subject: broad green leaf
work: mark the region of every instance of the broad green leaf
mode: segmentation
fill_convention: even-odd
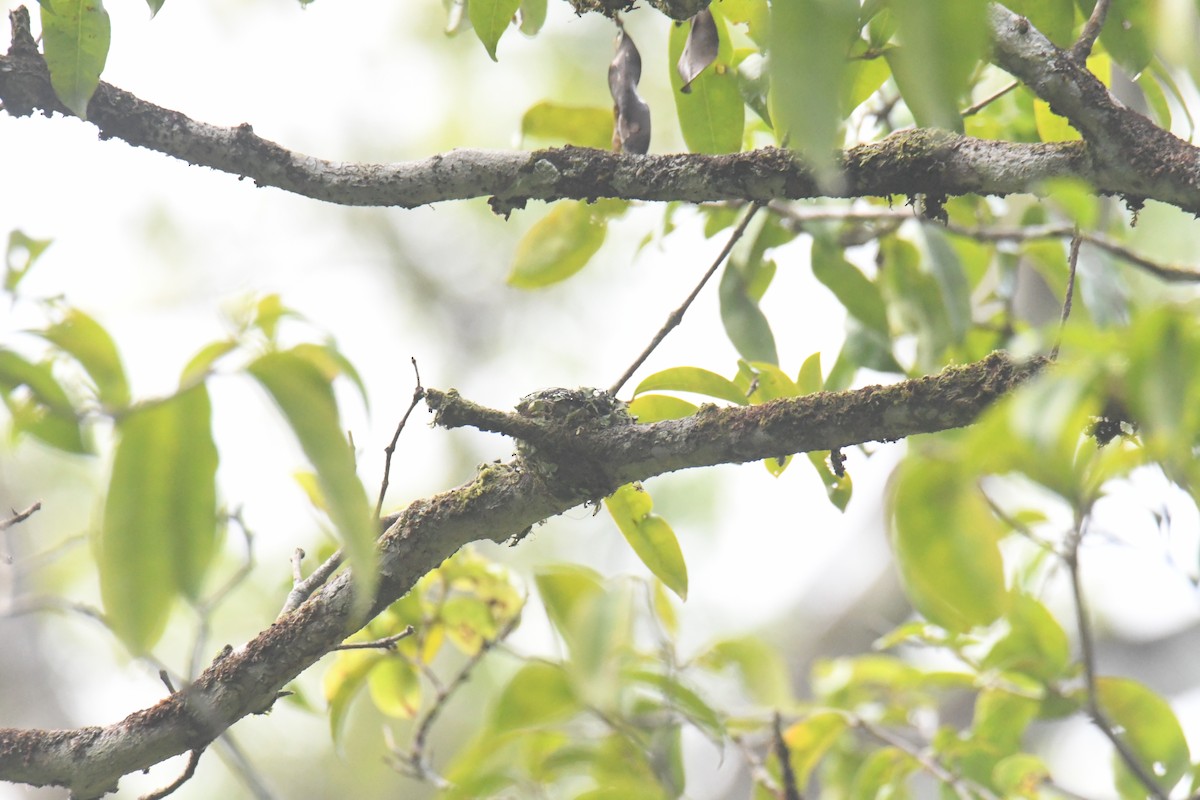
[[[699,663],[709,669],[720,670],[732,667],[736,670],[744,691],[759,704],[767,707],[776,708],[789,706],[794,700],[788,668],[777,650],[758,637],[747,636],[719,641],[697,659]]]
[[[1160,787],[1168,793],[1189,767],[1191,758],[1188,744],[1176,715],[1164,699],[1141,683],[1128,678],[1102,677],[1097,679],[1096,690],[1098,703],[1111,723],[1118,728],[1118,735],[1130,748],[1147,771],[1158,778]],[[1150,795],[1118,757],[1113,755],[1117,783],[1123,798],[1144,798]]]
[[[373,666],[368,675],[368,685],[373,704],[385,715],[400,719],[413,719],[420,709],[422,690],[420,677],[416,669],[408,660],[393,655],[385,658]]]
[[[1074,141],[1082,138],[1080,133],[1064,118],[1054,113],[1046,101],[1036,98],[1034,102],[1034,117],[1040,141],[1047,142]]]
[[[628,407],[628,413],[640,423],[647,424],[664,420],[684,418],[692,415],[698,410],[697,406],[687,401],[668,395],[646,394],[633,398]]]
[[[61,321],[38,333],[44,338],[75,358],[86,371],[95,384],[98,398],[107,409],[116,411],[124,408],[130,404],[130,391],[116,345],[106,330],[91,317],[76,309],[69,309]]]
[[[824,386],[821,365],[821,355],[819,351],[810,355],[802,365],[796,379],[795,384],[800,394],[812,394],[822,390]]]
[[[0,387],[6,394],[21,386],[27,387],[39,404],[57,414],[75,416],[75,410],[70,398],[54,376],[51,363],[33,364],[14,352],[0,348]]]
[[[675,367],[655,373],[642,380],[634,391],[635,396],[650,391],[674,391],[691,392],[725,400],[740,405],[745,405],[747,401],[745,394],[732,382],[722,376],[708,370],[696,367]]]
[[[497,61],[496,50],[499,39],[508,27],[521,4],[521,0],[470,0],[467,6],[468,15],[473,28],[493,61]]]
[[[555,204],[546,215],[528,230],[517,245],[513,266],[507,279],[509,286],[528,289],[543,287],[566,279],[582,269],[603,244],[607,228],[606,218],[583,201],[563,200]]]
[[[355,602],[358,609],[365,611],[373,600],[378,578],[376,571],[377,556],[375,541],[378,531],[373,516],[373,508],[357,475],[354,454],[342,431],[339,414],[330,379],[310,359],[291,351],[273,351],[259,357],[247,367],[248,372],[265,388],[282,412],[308,459],[317,472],[322,492],[330,508],[330,516],[340,536],[355,576]]]
[[[82,454],[90,452],[78,415],[70,399],[54,375],[52,363],[46,362],[35,365],[12,351],[0,349],[0,394],[13,419],[13,435],[28,434],[51,446],[66,452]],[[29,394],[23,396],[15,390],[23,386]]]
[[[494,731],[502,733],[522,729],[535,728],[563,721],[582,711],[583,707],[572,688],[566,672],[559,665],[535,661],[524,665],[501,691],[492,712],[491,726]]]
[[[322,684],[325,698],[329,705],[330,731],[332,739],[336,744],[340,743],[346,720],[352,702],[367,680],[371,670],[387,657],[385,654],[368,649],[353,649],[339,652],[323,678]],[[366,639],[360,634],[352,637],[351,641]]]
[[[645,566],[681,599],[686,601],[687,589],[687,572],[685,562],[675,534],[665,519],[652,513],[652,499],[639,484],[626,484],[604,500],[605,505],[624,536]]]
[[[889,332],[886,304],[877,285],[869,279],[855,266],[845,259],[842,249],[823,237],[816,237],[813,244],[811,260],[814,277],[829,289],[850,314],[869,328],[888,338]]]
[[[53,241],[52,239],[36,239],[31,237],[19,230],[11,230],[9,236],[6,251],[5,263],[6,269],[3,287],[4,291],[11,293],[15,291],[21,281],[29,272],[40,257]]]
[[[582,607],[602,596],[604,592],[601,575],[586,567],[571,565],[557,565],[540,571],[534,576],[539,595],[551,622],[561,635],[569,641],[574,632],[574,621]]]
[[[1044,795],[1040,789],[1052,777],[1049,769],[1042,759],[1034,755],[1026,753],[1018,753],[1007,757],[998,762],[992,772],[992,782],[1003,792],[1003,796],[1021,800],[1036,800]]]
[[[848,728],[849,724],[845,716],[838,711],[818,711],[784,729],[783,738],[788,747],[789,755],[798,786],[806,786],[813,771],[828,751]]]
[[[633,682],[652,687],[661,692],[668,705],[681,712],[711,740],[715,742],[723,741],[725,729],[720,717],[702,698],[672,675],[666,675],[651,671],[638,669],[627,672],[623,677]]]
[[[922,228],[929,256],[930,270],[937,283],[954,343],[961,342],[971,324],[971,311],[970,288],[960,259],[941,231],[931,226]]]
[[[964,632],[973,627],[991,623],[1008,609],[1009,599],[998,541],[999,526],[981,497],[970,472],[963,469],[954,458],[942,459],[912,455],[896,469],[891,495],[891,537],[904,589],[916,609],[931,621],[953,632]]]
[[[799,396],[804,393],[798,385],[781,369],[773,363],[755,361],[746,365],[752,372],[752,382],[753,390],[749,395],[749,399],[752,404],[759,404],[782,398],[790,398]]]
[[[901,45],[885,53],[898,87],[918,126],[962,130],[960,107],[965,97],[972,74],[988,49],[988,35],[985,14],[986,0],[897,0],[890,5],[896,19]]]
[[[1039,699],[1022,695],[996,688],[989,688],[980,692],[976,699],[975,712],[972,728],[973,738],[989,744],[993,756],[1016,754],[1020,749],[1021,742],[1027,728],[1038,716],[1041,706]]]
[[[890,797],[904,798],[903,788],[909,775],[921,768],[920,762],[912,755],[897,748],[888,746],[874,751],[861,763],[854,775],[849,800],[877,800]]]
[[[994,643],[982,660],[981,665],[989,669],[1020,672],[1046,682],[1058,680],[1063,677],[1070,660],[1069,644],[1066,634],[1059,623],[1041,602],[1025,594],[1015,594],[1005,619],[1010,629]]]
[[[1162,128],[1170,131],[1172,118],[1170,105],[1159,81],[1161,70],[1145,71],[1134,81],[1141,90],[1151,114],[1152,119]]]
[[[211,431],[211,406],[207,390],[202,384],[164,400],[133,408],[116,421],[118,440],[97,548],[101,593],[109,626],[134,654],[145,653],[160,639],[176,596],[198,599],[217,541],[215,476],[218,458]]]
[[[578,146],[607,149],[611,146],[613,131],[613,114],[611,109],[594,107],[566,105],[550,101],[542,101],[529,108],[522,117],[521,126],[522,137]]]
[[[534,36],[544,24],[547,13],[548,0],[521,0],[519,8],[520,24],[520,31],[527,36]]]
[[[730,341],[745,360],[778,363],[775,341],[768,322],[755,299],[749,295],[747,284],[740,270],[731,261],[723,270],[719,288],[720,309],[723,324]]]
[[[890,76],[890,68],[885,58],[877,52],[867,53],[870,44],[860,39],[851,46],[851,59],[848,63],[847,70],[842,82],[841,111],[843,116],[847,116],[878,91]]]
[[[760,45],[764,44],[768,36],[770,28],[770,10],[767,0],[722,0],[719,10],[730,24],[745,24],[750,37]]]
[[[848,52],[858,30],[859,0],[795,0],[791,2],[771,3],[771,88],[773,99],[772,116],[777,122],[777,133],[787,132],[789,144],[824,178],[834,178],[835,154],[840,144],[838,132],[842,116],[841,99],[848,70]]]
[[[108,14],[100,0],[56,0],[52,3],[46,1],[40,4],[45,59],[50,72],[52,86],[62,103],[81,119],[87,119],[87,106],[98,85],[100,76],[105,64],[110,42],[110,23]]]
[[[1153,58],[1154,28],[1153,10],[1147,0],[1112,0],[1100,37],[1100,42],[1118,64],[1136,78]],[[1090,14],[1095,4],[1094,0],[1076,0],[1085,17]]]
[[[497,632],[496,620],[490,611],[488,602],[482,598],[462,595],[453,595],[440,606],[440,613],[447,637],[459,650],[470,656],[478,654],[485,644],[495,639]]]
[[[688,34],[688,27],[673,25],[670,30],[668,59],[670,67],[670,78],[681,131],[690,152],[715,154],[740,151],[743,137],[745,108],[732,59],[732,51],[727,27],[717,8],[711,7],[719,38],[719,50],[716,60],[692,82],[688,93],[680,92],[684,82],[675,67],[680,60]]]

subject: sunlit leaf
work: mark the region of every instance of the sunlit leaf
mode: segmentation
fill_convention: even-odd
[[[653,394],[644,394],[635,398],[629,404],[628,413],[639,422],[645,424],[666,420],[683,418],[690,416],[696,412],[698,408],[695,404],[672,396]]]
[[[405,659],[393,656],[381,660],[372,667],[367,680],[372,701],[378,710],[388,716],[400,719],[413,719],[420,709],[422,690],[419,674],[414,666]]]
[[[491,725],[494,730],[501,732],[538,727],[570,718],[583,709],[570,684],[567,674],[558,665],[535,661],[525,665],[515,674],[501,691],[492,712]]]
[[[810,776],[823,757],[847,729],[849,724],[844,714],[833,711],[818,711],[784,729],[783,738],[788,748],[791,764],[798,786],[807,785]]]
[[[117,420],[118,441],[97,545],[101,592],[108,624],[133,653],[145,653],[161,636],[176,596],[198,599],[217,541],[215,476],[218,458],[211,431],[211,406],[207,390],[202,384],[167,399],[132,409]]]
[[[329,705],[330,733],[335,744],[340,743],[351,704],[365,684],[372,669],[387,657],[382,653],[367,649],[353,649],[339,652],[323,678],[324,695]]]
[[[569,144],[577,146],[608,149],[613,136],[614,121],[611,109],[582,106],[573,106],[547,101],[542,101],[529,108],[522,117],[521,132],[523,138],[533,138],[559,144]]]
[[[642,380],[634,391],[635,396],[650,391],[674,391],[691,392],[725,400],[740,405],[745,405],[747,401],[745,394],[732,382],[722,376],[708,370],[696,367],[675,367],[655,373]]]
[[[521,0],[470,0],[467,4],[467,13],[473,28],[493,61],[497,61],[496,48],[499,40],[513,19],[521,4]]]
[[[982,499],[969,474],[954,461],[912,456],[898,468],[891,492],[891,537],[903,585],[915,608],[929,620],[951,631],[965,631],[973,627],[991,623],[1007,609],[1009,600],[998,542],[999,526]]]
[[[736,69],[732,62],[732,51],[724,21],[714,8],[713,18],[720,44],[717,57],[710,67],[693,80],[687,93],[682,92],[683,80],[677,70],[672,66],[670,78],[681,131],[690,152],[715,154],[740,151],[742,145],[745,117],[745,108],[738,82]],[[672,65],[677,64],[682,56],[688,34],[683,26],[672,26],[669,39],[669,60]]]
[[[111,36],[109,16],[100,0],[55,0],[52,4],[46,1],[40,4],[44,53],[53,88],[63,104],[81,119],[87,119],[87,106],[98,85],[106,60]]]
[[[322,492],[330,508],[330,516],[344,545],[355,576],[355,604],[364,611],[373,599],[377,582],[375,541],[378,531],[373,516],[373,508],[357,475],[354,454],[342,431],[339,413],[329,377],[308,358],[290,351],[272,351],[258,358],[247,367],[248,372],[266,389],[282,412],[307,457],[319,476]]]
[[[1128,678],[1100,677],[1096,683],[1097,700],[1110,722],[1118,728],[1118,735],[1129,747],[1145,769],[1159,780],[1161,787],[1168,792],[1185,773],[1190,763],[1190,751],[1180,723],[1168,703],[1160,696],[1139,682]],[[1118,756],[1113,756],[1117,782],[1123,797],[1147,797],[1146,789],[1133,775]]]
[[[604,242],[607,229],[606,218],[581,201],[563,200],[554,205],[547,214],[530,228],[518,243],[512,268],[507,280],[510,286],[527,289],[543,287],[566,279],[584,267]]]
[[[69,309],[61,320],[40,333],[44,338],[75,358],[86,371],[95,383],[98,398],[109,410],[120,410],[130,403],[130,392],[128,384],[116,345],[106,330],[88,315],[76,309]]]
[[[685,562],[675,534],[665,519],[652,513],[652,500],[642,487],[636,484],[626,484],[604,500],[605,505],[624,536],[645,566],[681,599],[686,600],[688,582]]]

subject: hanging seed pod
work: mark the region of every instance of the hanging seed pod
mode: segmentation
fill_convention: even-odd
[[[714,62],[718,54],[719,44],[719,36],[715,21],[709,9],[706,8],[691,18],[691,28],[678,64],[677,69],[683,81],[682,93],[690,93],[692,82],[710,65]]]
[[[610,91],[614,101],[614,118],[613,149],[618,152],[645,154],[649,146],[651,127],[649,107],[638,95],[637,88],[641,73],[641,54],[623,28],[618,33],[616,44],[616,53],[609,67],[608,76]]]

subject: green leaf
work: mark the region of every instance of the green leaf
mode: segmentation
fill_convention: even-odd
[[[745,394],[732,382],[722,376],[708,370],[696,367],[675,367],[655,373],[642,380],[634,391],[635,396],[650,391],[678,391],[695,393],[726,400],[739,405],[745,405],[747,401]]]
[[[110,627],[134,654],[146,653],[162,635],[175,596],[197,600],[217,543],[215,474],[219,457],[211,433],[211,405],[206,387],[199,385],[167,399],[134,408],[116,421],[118,440],[97,547],[101,594]]]
[[[635,398],[629,405],[627,412],[640,423],[647,424],[664,420],[684,418],[692,415],[698,410],[697,406],[687,401],[672,396],[652,394],[646,394]]]
[[[1100,37],[1100,41],[1116,62],[1135,78],[1143,71],[1153,58],[1154,32],[1153,8],[1144,0],[1112,0]],[[1094,0],[1077,0],[1085,16],[1090,15],[1095,4]]]
[[[798,374],[795,383],[799,393],[803,395],[812,394],[822,390],[824,386],[821,364],[821,355],[819,351],[813,353],[804,361]]]
[[[527,289],[543,287],[566,279],[582,269],[603,244],[607,228],[606,217],[582,201],[564,200],[554,205],[546,215],[528,230],[517,245],[514,262],[507,281],[510,286]]]
[[[790,2],[771,3],[771,87],[773,100],[772,115],[780,129],[789,135],[789,143],[822,178],[834,178],[835,153],[839,148],[839,124],[842,118],[841,98],[848,67],[847,54],[858,29],[859,0],[794,0]]]
[[[566,105],[549,101],[542,101],[529,108],[521,119],[521,136],[555,143],[602,149],[610,149],[613,133],[613,114],[611,109],[605,108]]]
[[[776,364],[778,360],[775,341],[768,322],[757,301],[749,295],[747,283],[740,270],[731,261],[723,271],[718,291],[722,321],[729,339],[742,357],[749,361],[756,361]]]
[[[845,259],[842,249],[824,237],[814,238],[811,260],[813,275],[834,294],[838,301],[846,308],[847,312],[869,328],[885,337],[889,337],[889,330],[886,305],[878,286],[864,275],[858,268]]]
[[[1034,755],[1026,753],[1018,753],[1000,760],[993,769],[991,778],[996,787],[1002,791],[1004,797],[1019,798],[1033,800],[1042,796],[1041,787],[1052,777],[1049,769],[1042,759]]]
[[[896,469],[891,496],[891,537],[904,588],[914,607],[928,619],[950,631],[961,632],[992,622],[1008,608],[1009,599],[998,541],[1000,527],[985,504],[969,472],[962,469],[956,458],[937,459],[912,455]]]
[[[962,121],[959,110],[976,67],[987,51],[988,37],[985,15],[986,0],[896,0],[890,6],[896,17],[901,46],[887,51],[886,56],[899,89],[918,126],[962,130]]]
[[[981,662],[983,668],[1024,673],[1045,683],[1062,679],[1070,661],[1069,643],[1063,628],[1041,602],[1025,594],[1015,594],[1005,618],[1010,630],[994,643]]]
[[[818,711],[788,727],[783,733],[783,738],[788,747],[790,761],[798,786],[805,786],[818,763],[848,728],[849,724],[844,715],[836,711]]]
[[[687,590],[687,576],[686,565],[675,534],[665,519],[652,513],[652,499],[639,484],[627,484],[621,487],[603,502],[624,536],[645,566],[682,600],[686,600]]]
[[[468,15],[473,28],[493,61],[497,61],[496,50],[499,39],[508,27],[521,4],[521,0],[470,0],[467,6]]]
[[[13,418],[13,434],[26,433],[50,445],[66,452],[83,454],[91,451],[84,439],[78,415],[70,399],[54,375],[51,363],[33,364],[12,351],[0,349],[0,391]],[[20,387],[25,387],[28,396],[19,396],[13,393]]]
[[[960,259],[941,231],[929,225],[922,229],[929,254],[929,260],[931,271],[937,283],[954,344],[961,342],[971,324],[971,312],[970,287]]]
[[[835,507],[844,512],[852,496],[853,486],[849,473],[844,471],[841,477],[834,473],[828,463],[829,451],[812,451],[806,454],[824,484],[828,498]]]
[[[907,778],[921,767],[920,763],[911,755],[897,748],[888,746],[874,751],[862,762],[855,773],[849,800],[876,800],[880,798],[892,797],[901,798],[905,797],[902,791],[898,793],[896,788],[905,786]]]
[[[383,659],[371,668],[367,679],[372,701],[378,710],[387,716],[399,719],[413,719],[420,710],[422,688],[419,674],[414,666],[406,659],[394,655]]]
[[[630,681],[655,688],[661,693],[670,706],[683,713],[703,733],[712,741],[719,742],[724,740],[724,726],[719,715],[698,695],[673,676],[639,669],[627,671],[624,677]]]
[[[500,693],[492,712],[491,725],[494,731],[504,733],[516,730],[535,728],[566,720],[584,709],[572,688],[565,671],[558,665],[535,661],[524,665],[512,678]]]
[[[185,385],[201,379],[210,372],[214,363],[237,348],[239,343],[233,339],[213,341],[202,348],[187,364],[181,374],[180,383]]]
[[[258,358],[247,367],[248,372],[266,389],[287,420],[308,459],[316,470],[322,492],[330,508],[330,516],[341,538],[355,576],[355,605],[361,611],[365,611],[373,600],[378,578],[376,571],[377,557],[375,542],[378,530],[365,490],[357,475],[353,452],[343,433],[330,378],[305,356],[291,351],[272,351]]]
[[[53,241],[52,239],[35,239],[18,230],[12,230],[9,235],[5,259],[6,271],[3,287],[5,292],[14,293],[20,282],[29,272],[40,257]]]
[[[1191,758],[1187,742],[1179,722],[1169,704],[1157,694],[1139,682],[1126,678],[1102,677],[1097,679],[1096,688],[1098,703],[1108,718],[1118,729],[1118,736],[1128,745],[1144,768],[1159,779],[1159,785],[1168,793],[1185,773]],[[1123,797],[1148,797],[1146,790],[1118,757],[1114,756],[1117,783]]]
[[[585,567],[570,565],[557,565],[539,571],[535,577],[538,592],[550,620],[559,633],[569,642],[574,633],[574,621],[583,606],[593,602],[604,594],[601,576],[595,571]]]
[[[364,649],[352,649],[338,652],[333,663],[323,677],[323,692],[329,706],[330,729],[331,737],[335,744],[340,742],[351,703],[365,684],[371,671],[388,656],[381,653]]]
[[[146,0],[147,4],[150,9],[152,17],[156,16],[166,0]],[[306,2],[312,2],[312,0],[302,0],[303,5],[308,3]]]
[[[671,84],[682,134],[690,152],[713,154],[741,151],[745,118],[745,107],[738,84],[737,71],[732,62],[732,53],[727,26],[715,7],[711,7],[719,38],[719,50],[716,60],[690,84],[690,92],[682,93],[683,79],[675,68],[681,57],[688,34],[687,26],[672,25],[670,30],[668,55]]]
[[[534,36],[543,26],[547,15],[547,0],[521,0],[519,12],[520,20],[520,31],[527,36]]]
[[[1000,755],[1011,755],[1018,752],[1027,727],[1038,717],[1041,705],[1040,699],[1022,695],[996,688],[987,688],[977,695],[972,730],[975,739],[988,744],[993,758]]]
[[[719,641],[698,658],[698,663],[715,671],[733,667],[737,672],[744,691],[760,705],[774,708],[790,706],[794,699],[787,667],[777,650],[758,637],[746,636],[738,638]]]
[[[50,72],[52,86],[62,103],[81,119],[87,119],[87,106],[98,85],[106,60],[111,34],[109,17],[100,0],[56,0],[53,4],[44,1],[40,6],[45,59]]]
[[[98,399],[108,410],[121,410],[130,404],[130,390],[116,345],[106,330],[91,317],[76,309],[69,309],[61,321],[38,334],[75,358],[87,372],[96,385]]]

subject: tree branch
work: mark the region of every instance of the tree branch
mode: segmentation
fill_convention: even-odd
[[[843,179],[834,190],[817,182],[808,168],[787,151],[772,148],[728,155],[634,155],[571,147],[524,152],[459,149],[421,161],[384,164],[358,164],[323,160],[295,152],[257,136],[249,124],[228,128],[206,124],[143,100],[103,82],[89,104],[88,116],[103,138],[112,138],[304,196],[337,204],[412,207],[449,200],[488,196],[498,213],[507,213],[531,200],[618,198],[686,202],[906,195],[1004,194],[1036,191],[1051,178],[1074,178],[1090,182],[1098,191],[1123,195],[1135,202],[1149,197],[1200,213],[1195,175],[1200,174],[1200,151],[1117,103],[1098,80],[1019,17],[998,6],[991,7],[996,63],[1023,81],[1082,132],[1089,145],[1078,142],[1030,144],[987,141],[941,131],[911,130],[845,151],[840,158]],[[56,100],[44,62],[30,34],[27,10],[12,11],[13,41],[8,55],[0,57],[0,100],[10,115],[70,113]]]
[[[1027,380],[1045,365],[1046,359],[1018,363],[998,352],[977,363],[949,368],[939,375],[838,393],[826,392],[749,407],[705,407],[692,417],[647,425],[573,420],[570,426],[541,425],[542,448],[507,464],[485,464],[469,484],[408,506],[380,539],[380,587],[371,613],[378,613],[409,590],[416,581],[464,545],[483,538],[501,542],[537,523],[590,499],[605,496],[624,483],[682,469],[755,460],[811,450],[828,450],[870,441],[886,441],[968,425],[993,401]],[[321,588],[307,601],[237,650],[228,647],[195,681],[153,707],[135,712],[114,725],[63,731],[0,729],[0,780],[68,787],[75,798],[93,798],[116,789],[119,778],[177,754],[202,748],[245,715],[267,713],[285,685],[335,647],[362,622],[355,614],[348,571]],[[449,423],[446,400],[454,394],[429,391],[428,404],[439,408],[439,421]],[[476,406],[460,402],[454,424],[469,425]],[[494,421],[506,415],[486,409],[481,418]]]

